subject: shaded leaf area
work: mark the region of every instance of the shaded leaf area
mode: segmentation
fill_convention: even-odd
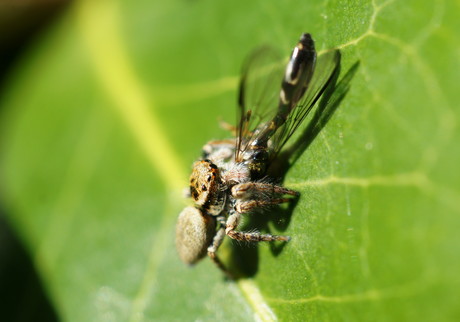
[[[2,258],[0,265],[0,287],[2,291],[0,298],[0,308],[4,316],[4,319],[10,321],[29,321],[34,320],[57,321],[57,317],[47,297],[44,293],[41,283],[26,251],[17,238],[11,231],[2,213],[0,217],[0,258]]]
[[[154,5],[149,1],[127,2],[105,1],[78,1],[58,25],[41,40],[17,68],[1,98],[1,195],[9,220],[27,248],[60,317],[71,321],[214,320],[276,320],[454,320],[460,317],[456,297],[459,284],[460,175],[457,169],[460,159],[458,120],[459,23],[457,3],[437,0],[425,6],[414,1],[255,2],[176,1]],[[235,117],[237,75],[245,55],[259,45],[269,43],[287,55],[301,32],[312,32],[319,50],[338,48],[342,55],[342,71],[339,80],[359,62],[349,90],[325,127],[286,173],[284,184],[302,193],[289,218],[270,213],[265,230],[292,236],[292,241],[280,250],[268,245],[239,245],[241,253],[228,240],[219,252],[225,260],[249,264],[250,278],[228,283],[207,259],[192,269],[181,264],[174,249],[174,222],[185,202],[180,189],[186,186],[189,167],[206,141],[228,135],[218,126],[218,118],[231,122]]]

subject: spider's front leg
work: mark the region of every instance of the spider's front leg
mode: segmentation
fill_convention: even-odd
[[[245,241],[255,242],[268,241],[289,241],[291,237],[287,236],[283,236],[267,234],[262,234],[256,231],[252,232],[237,231],[236,229],[240,223],[241,214],[234,210],[227,220],[225,232],[229,237],[236,240]]]
[[[215,163],[221,161],[228,160],[233,156],[234,152],[235,143],[235,139],[225,139],[223,140],[216,140],[210,141],[203,146],[202,150],[202,154],[203,159],[209,159]]]
[[[257,182],[247,182],[245,183],[238,184],[232,187],[231,192],[232,196],[236,199],[248,199],[257,196],[268,199],[275,194],[287,194],[297,196],[300,194],[298,192],[281,186],[269,183]]]
[[[293,190],[288,189],[284,187],[268,183],[254,182],[247,182],[245,183],[238,184],[232,187],[231,192],[232,196],[237,200],[235,207],[236,211],[240,213],[248,213],[255,209],[287,202],[291,200],[290,198],[274,198],[275,195],[289,194],[298,197],[299,193]]]
[[[274,184],[257,182],[247,182],[232,186],[231,193],[236,200],[233,213],[232,212],[227,220],[226,227],[226,234],[230,237],[237,240],[250,241],[289,241],[291,237],[266,234],[262,234],[258,232],[247,232],[237,231],[236,229],[239,225],[241,214],[248,213],[256,209],[261,207],[289,202],[291,198],[274,198],[273,195],[287,194],[295,196],[299,196],[298,192]]]

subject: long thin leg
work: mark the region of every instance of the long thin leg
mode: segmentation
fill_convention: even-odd
[[[227,122],[221,120],[220,122],[219,120],[219,124],[221,128],[228,131],[235,137],[239,136],[238,135],[238,127],[235,126]],[[242,133],[242,136],[245,137],[249,136],[252,133],[248,131],[246,131]]]
[[[232,135],[236,137],[237,133],[237,127],[225,121],[221,120],[219,122],[220,127],[225,130],[229,131]]]

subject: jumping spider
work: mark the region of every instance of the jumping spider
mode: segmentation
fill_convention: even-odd
[[[284,195],[299,196],[297,192],[272,183],[267,177],[267,170],[284,145],[308,114],[324,91],[325,87],[338,63],[338,57],[334,54],[324,56],[320,73],[315,73],[317,58],[313,40],[309,34],[303,34],[293,51],[285,69],[280,69],[279,59],[276,64],[267,65],[263,60],[269,54],[266,47],[252,54],[244,67],[239,89],[239,122],[235,128],[231,128],[235,138],[209,142],[204,146],[202,159],[194,163],[190,181],[190,196],[196,205],[186,207],[179,215],[176,230],[176,245],[180,257],[186,264],[195,264],[207,254],[227,275],[232,276],[219,259],[216,253],[226,235],[233,239],[252,242],[269,241],[289,241],[290,237],[237,230],[242,215],[269,206],[288,202],[292,198],[283,198]],[[281,80],[281,90],[278,89]]]

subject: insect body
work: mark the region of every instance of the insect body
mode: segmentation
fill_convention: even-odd
[[[245,241],[289,241],[291,237],[240,231],[238,227],[242,215],[291,200],[284,195],[298,196],[297,192],[272,183],[267,177],[267,170],[284,145],[308,114],[323,92],[338,64],[337,52],[319,57],[317,66],[317,57],[313,41],[310,34],[303,34],[293,51],[286,67],[281,70],[279,64],[266,64],[264,60],[270,53],[265,48],[253,53],[244,67],[239,90],[239,122],[233,130],[236,138],[209,142],[204,146],[202,159],[194,163],[190,181],[190,195],[196,206],[188,206],[180,213],[176,229],[176,245],[180,257],[186,264],[194,264],[207,254],[223,271],[230,275],[215,253],[226,235],[233,239]]]

